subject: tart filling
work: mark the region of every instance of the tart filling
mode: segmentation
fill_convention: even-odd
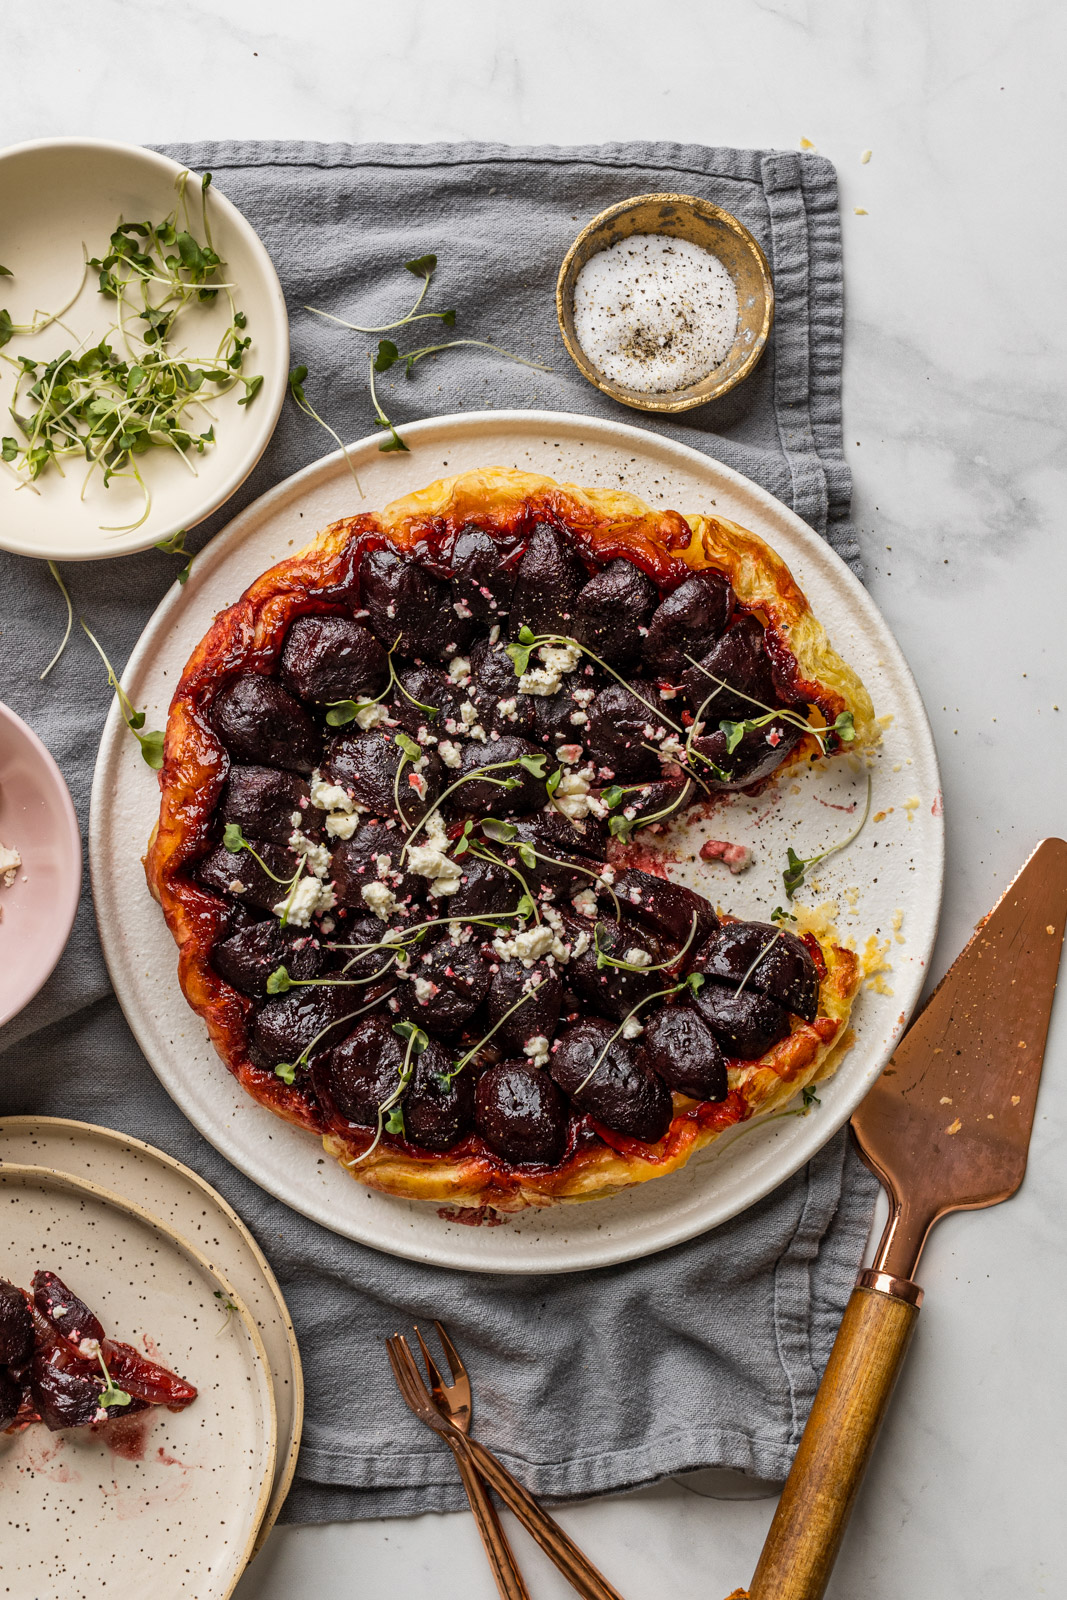
[[[713,795],[759,786],[786,763],[872,742],[874,716],[862,685],[834,653],[783,564],[755,537],[727,522],[655,512],[633,498],[493,469],[440,483],[381,512],[334,524],[303,554],[271,570],[217,620],[185,669],[168,720],[161,815],[145,867],[179,945],[182,987],[240,1082],[273,1111],[318,1133],[359,1180],[394,1193],[510,1208],[602,1194],[671,1170],[728,1126],[779,1103],[835,1063],[858,974],[852,954],[764,923],[721,920],[706,899],[634,864],[634,843]]]

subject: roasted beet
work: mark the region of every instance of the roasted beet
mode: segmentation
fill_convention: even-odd
[[[375,916],[365,915],[343,920],[329,941],[324,941],[324,954],[329,963],[329,969],[334,976],[349,980],[368,979],[380,974],[383,980],[395,981],[395,970],[391,960],[393,949],[381,948],[386,930],[385,923]],[[359,990],[349,992],[358,995]]]
[[[642,1042],[644,1061],[671,1089],[701,1101],[717,1102],[725,1098],[728,1088],[726,1068],[717,1040],[698,1012],[689,1003],[661,1007],[649,1017]]]
[[[342,1118],[364,1127],[377,1127],[379,1109],[399,1088],[408,1045],[383,1017],[368,1017],[327,1057],[316,1066],[315,1082]],[[404,1139],[417,1146],[438,1151],[449,1149],[471,1128],[475,1087],[467,1071],[452,1077],[450,1057],[433,1038],[420,1055],[407,1058],[411,1076],[399,1103],[404,1121]]]
[[[632,1043],[616,1035],[616,1025],[599,1017],[588,1017],[567,1030],[550,1057],[549,1073],[577,1106],[610,1129],[646,1143],[656,1143],[670,1126],[673,1102],[665,1083],[640,1060]]]
[[[554,695],[544,696],[520,695],[520,699],[529,700],[533,708],[533,731],[531,737],[551,754],[562,744],[578,743],[584,745],[588,727],[588,711],[584,708],[591,705],[591,698],[579,699],[593,689],[593,698],[601,681],[580,672],[563,677],[561,688]]]
[[[718,927],[718,919],[709,901],[685,887],[636,869],[628,869],[617,876],[613,887],[626,916],[635,919],[677,948],[688,943],[690,952],[696,952]]]
[[[352,908],[365,917],[370,911],[377,915],[379,906],[388,906],[388,901],[373,887],[369,900],[363,891],[373,885],[382,884],[400,907],[422,897],[427,880],[398,868],[405,838],[405,830],[375,819],[369,819],[360,823],[351,838],[338,844],[333,852],[330,874],[337,903]],[[391,912],[381,920],[393,920]]]
[[[251,1032],[256,1053],[262,1064],[273,1067],[284,1060],[293,1064],[323,1029],[331,1028],[315,1049],[328,1049],[341,1034],[331,1027],[347,1015],[354,1013],[366,1002],[367,990],[326,986],[293,989],[281,996],[268,1000],[256,1014]]]
[[[575,601],[573,622],[569,630],[572,636],[612,666],[619,668],[632,664],[641,652],[643,629],[656,605],[658,593],[651,581],[629,559],[616,558],[600,569],[580,590]]]
[[[501,644],[490,648],[485,640],[476,644],[470,655],[472,678],[468,693],[479,714],[480,721],[487,730],[522,736],[531,735],[535,727],[535,701],[539,698],[520,693],[513,663]]]
[[[309,786],[305,780],[290,772],[268,767],[235,765],[231,767],[216,815],[223,824],[236,823],[250,840],[265,840],[278,845],[287,845],[293,830],[293,815],[300,815],[300,829],[310,836],[317,836],[321,832],[322,816],[308,805]]]
[[[791,932],[760,922],[732,922],[724,925],[715,937],[701,950],[699,969],[709,978],[736,986],[744,980],[746,989],[769,996],[779,1004],[809,1023],[815,1020],[818,1008],[819,978],[812,955],[803,941]]]
[[[420,1027],[446,1039],[455,1038],[484,1000],[490,981],[489,965],[482,957],[480,942],[456,944],[447,936],[430,944],[416,946],[405,969],[411,978],[400,982],[397,997],[400,1003],[399,1015],[413,1021]]]
[[[726,627],[732,612],[734,597],[729,581],[721,574],[712,570],[704,570],[690,576],[659,605],[652,616],[642,651],[647,670],[656,676],[676,680],[691,666],[688,655],[698,661],[707,653]]]
[[[263,841],[257,841],[256,853],[276,877],[272,878],[249,850],[231,852],[221,845],[212,850],[195,868],[196,877],[203,886],[269,912],[277,904],[284,902],[288,892],[287,882],[296,871],[298,863],[294,853]]]
[[[253,996],[265,996],[267,980],[280,965],[285,966],[291,978],[300,980],[317,978],[325,972],[329,964],[325,952],[319,948],[317,941],[304,930],[289,928],[282,929],[278,921],[271,919],[252,924],[216,944],[211,951],[212,966],[234,988]]]
[[[762,627],[755,617],[746,615],[738,618],[703,657],[698,666],[690,666],[681,679],[684,694],[694,714],[704,707],[701,719],[707,728],[716,728],[720,720],[742,720],[757,717],[779,704]]]
[[[654,936],[633,926],[621,926],[612,921],[602,920],[588,933],[589,947],[579,956],[572,958],[567,967],[568,982],[589,1007],[601,1015],[623,1020],[640,1000],[666,985],[662,971],[648,971],[637,964],[637,958],[645,956],[649,965],[655,965],[664,959],[664,953]],[[637,970],[625,970],[607,963],[598,967],[599,954],[632,963]]]
[[[499,545],[485,533],[471,525],[460,531],[455,540],[451,554],[452,577],[451,582],[453,600],[460,616],[466,610],[470,617],[491,625],[495,621],[502,621],[507,613],[515,580],[515,568],[503,565],[504,553]]]
[[[789,1014],[785,1008],[770,998],[750,988],[738,992],[736,986],[707,980],[695,997],[695,1003],[705,1021],[718,1040],[725,1057],[746,1060],[757,1059],[788,1035],[790,1028]]]
[[[551,828],[545,825],[548,821],[548,813],[533,817],[517,819],[513,824],[515,834],[510,846],[493,846],[518,867],[532,890],[547,886],[552,889],[557,899],[566,900],[584,888],[593,886],[599,876],[603,862],[560,847]],[[520,846],[528,846],[536,852],[533,863],[523,859],[518,852]]]
[[[449,588],[435,579],[414,559],[399,556],[389,547],[365,553],[360,565],[361,600],[368,614],[369,626],[388,651],[396,644],[399,655],[430,660],[456,651],[470,632],[470,624],[455,613]]]
[[[670,735],[670,728],[659,721],[650,707],[657,702],[654,686],[636,680],[634,685],[642,699],[621,684],[613,683],[599,692],[589,711],[589,721],[584,741],[586,751],[599,767],[610,770],[615,779],[622,783],[654,778],[662,771],[656,748]]]
[[[414,666],[398,672],[400,690],[394,689],[390,699],[390,713],[410,736],[416,737],[423,727],[440,739],[446,736],[446,721],[458,717],[462,696],[443,671],[431,666]]]
[[[732,752],[728,751],[728,735],[718,728],[693,740],[693,749],[698,753],[692,764],[709,786],[726,792],[746,788],[762,780],[776,770],[804,736],[804,730],[791,721],[778,718],[765,726],[749,729],[744,733]]]
[[[563,535],[550,524],[542,523],[535,527],[519,564],[510,606],[510,636],[516,638],[522,626],[530,628],[535,635],[556,634],[570,636],[576,598],[586,576],[582,563]]]
[[[133,1346],[109,1338],[103,1340],[103,1356],[113,1382],[131,1395],[132,1399],[148,1405],[164,1405],[175,1411],[183,1409],[197,1397],[197,1389],[174,1373],[147,1358]],[[125,1407],[117,1411],[109,1410],[109,1415],[122,1414],[130,1409]]]
[[[690,778],[674,777],[649,782],[627,792],[623,798],[623,806],[615,813],[634,818],[643,817],[662,818],[665,825],[700,795],[696,785]]]
[[[497,739],[471,742],[464,746],[460,771],[453,775],[452,781],[484,767],[495,767],[482,778],[469,778],[451,797],[450,804],[459,813],[481,815],[524,814],[538,809],[546,803],[545,780],[519,764],[522,757],[535,758],[539,753],[533,743],[509,734]],[[514,784],[513,788],[500,787],[503,782]],[[545,765],[546,778],[549,770]]]
[[[524,891],[517,879],[502,866],[498,867],[468,854],[461,858],[463,873],[459,888],[442,903],[442,910],[458,919],[514,910]],[[492,937],[491,932],[481,929],[482,936]],[[495,853],[501,850],[500,846],[489,846]]]
[[[24,1295],[20,1289],[6,1280],[0,1278],[0,1365],[19,1365],[28,1359],[33,1347],[33,1321]]]
[[[99,1399],[104,1387],[102,1374],[95,1374],[87,1361],[84,1367],[65,1368],[54,1364],[43,1350],[37,1350],[32,1363],[30,1382],[31,1400],[42,1421],[52,1431],[73,1427],[85,1426],[94,1421],[100,1408]]]
[[[556,1165],[565,1151],[567,1131],[567,1104],[559,1088],[548,1072],[532,1067],[527,1060],[500,1061],[478,1079],[475,1100],[475,1127],[489,1148],[507,1161],[517,1164]]]
[[[441,792],[442,765],[432,746],[423,751],[424,766],[420,772],[395,741],[377,729],[364,733],[346,733],[332,741],[327,752],[324,771],[328,778],[351,793],[357,802],[382,817],[391,818],[397,816],[395,793],[398,787],[402,820],[410,825],[420,818]]]
[[[520,830],[532,830],[530,837],[537,839],[537,847],[550,854],[566,854],[581,859],[591,858],[596,862],[602,862],[605,858],[609,836],[607,823],[591,815],[581,819],[572,819],[554,809],[521,823]]]
[[[32,1285],[35,1308],[62,1336],[76,1346],[85,1338],[101,1341],[104,1336],[104,1329],[96,1315],[53,1272],[39,1271],[34,1274]]]
[[[208,716],[217,734],[233,757],[242,762],[276,767],[308,775],[317,764],[322,742],[314,722],[302,705],[277,680],[258,673],[245,673],[217,695]]]
[[[16,1418],[22,1403],[22,1385],[4,1371],[0,1369],[0,1433],[4,1432]]]
[[[348,699],[357,700],[374,696],[385,686],[387,671],[385,650],[371,632],[349,617],[335,615],[301,616],[290,627],[282,652],[281,675],[294,694],[311,701],[327,703]]]
[[[539,961],[528,969],[520,960],[502,960],[491,979],[486,1000],[487,1028],[496,1027],[491,1043],[506,1055],[520,1055],[528,1041],[538,1037],[551,1040],[558,1024],[563,991],[563,981],[558,968]],[[506,1021],[501,1020],[510,1011]]]

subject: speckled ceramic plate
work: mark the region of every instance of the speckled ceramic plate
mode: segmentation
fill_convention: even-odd
[[[266,1258],[238,1214],[200,1176],[165,1153],[123,1133],[67,1119],[27,1117],[0,1118],[0,1162],[41,1165],[96,1182],[140,1204],[196,1246],[235,1287],[254,1318],[266,1350],[273,1385],[278,1427],[278,1452],[270,1502],[257,1536],[256,1548],[260,1548],[277,1517],[295,1472],[303,1421],[304,1393],[300,1355],[288,1309]]]
[[[442,477],[489,464],[540,472],[566,482],[627,488],[654,506],[725,515],[759,534],[784,557],[836,646],[862,676],[884,721],[884,740],[872,758],[872,817],[854,845],[819,864],[799,898],[824,928],[832,925],[864,953],[867,976],[853,1013],[854,1044],[808,1114],[747,1124],[725,1135],[676,1173],[602,1200],[521,1213],[492,1228],[366,1189],[321,1155],[318,1140],[278,1119],[246,1095],[222,1065],[178,987],[174,943],[145,887],[140,861],[158,813],[158,786],[113,707],[104,732],[95,775],[90,826],[90,860],[100,935],[117,996],[153,1069],[196,1126],[239,1168],[280,1199],[327,1227],[385,1251],[443,1265],[492,1272],[571,1271],[646,1255],[716,1226],[754,1203],[802,1165],[846,1120],[886,1062],[919,996],[939,914],[943,872],[943,827],[937,762],[921,698],[898,647],[868,593],[821,538],[765,490],[700,453],[629,425],[586,417],[519,411],[450,416],[404,427],[410,454],[381,454],[376,436],[351,447],[366,499],[360,501],[342,456],[328,457],[280,485],[246,510],[198,557],[185,590],[175,586],[152,618],[128,664],[123,683],[152,726],[162,727],[181,667],[218,612],[269,566],[295,551],[332,520],[383,504]],[[847,758],[785,775],[755,798],[734,796],[711,817],[688,819],[666,839],[668,871],[736,915],[763,918],[782,900],[787,846],[808,858],[848,835],[866,793],[866,778]],[[708,838],[749,845],[755,864],[738,878],[698,855]]]
[[[231,1593],[251,1553],[272,1489],[277,1423],[266,1353],[251,1315],[234,1286],[197,1250],[143,1208],[85,1180],[30,1164],[0,1168],[0,1271],[25,1285],[39,1266],[54,1271],[97,1312],[109,1334],[145,1350],[197,1386],[198,1399],[180,1414],[156,1407],[99,1429],[50,1432],[39,1424],[0,1436],[0,1495],[4,1504],[3,1581],[10,1595],[95,1600],[110,1593],[164,1600],[222,1600]]]

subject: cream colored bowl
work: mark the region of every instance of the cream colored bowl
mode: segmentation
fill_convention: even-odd
[[[242,372],[249,377],[261,373],[265,382],[251,405],[238,405],[243,390],[232,390],[214,404],[216,444],[201,456],[154,448],[136,459],[153,498],[148,520],[130,532],[104,532],[102,527],[132,524],[143,510],[143,497],[135,482],[113,481],[105,490],[98,470],[81,498],[87,465],[75,456],[64,461],[64,478],[52,464],[33,486],[23,486],[8,465],[0,467],[0,547],[18,554],[62,560],[98,559],[144,549],[202,521],[232,496],[260,458],[274,430],[285,397],[289,360],[288,322],[281,287],[267,251],[248,222],[213,184],[206,197],[212,236],[252,340]],[[0,261],[12,276],[0,276],[0,304],[15,325],[30,325],[35,312],[58,310],[70,299],[83,275],[83,244],[89,257],[104,255],[118,221],[162,220],[176,205],[175,181],[184,169],[165,156],[137,147],[95,140],[47,140],[14,146],[0,153]],[[58,323],[32,335],[15,335],[3,348],[4,357],[52,360],[67,350],[98,343],[113,320],[114,302],[100,294],[96,274],[90,270],[77,298]],[[222,294],[213,304],[185,314],[184,327],[197,335],[190,355],[212,355],[231,316]],[[25,442],[7,414],[16,373],[11,365],[0,361],[0,432]],[[194,219],[199,213],[199,174],[189,184]]]
[[[767,260],[757,240],[734,216],[708,201],[684,194],[658,193],[625,200],[600,213],[578,235],[564,259],[558,277],[556,300],[559,325],[566,348],[583,376],[599,390],[622,404],[648,412],[676,413],[704,405],[735,387],[755,368],[766,346],[774,316],[774,292]],[[574,289],[579,272],[592,257],[634,234],[659,234],[687,240],[715,255],[729,271],[738,294],[739,320],[734,342],[722,363],[700,381],[683,388],[661,393],[644,393],[615,382],[592,363],[579,342],[574,329]]]

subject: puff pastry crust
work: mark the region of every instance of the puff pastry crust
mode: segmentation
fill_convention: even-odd
[[[823,940],[818,1015],[810,1024],[794,1017],[790,1034],[757,1061],[729,1061],[729,1092],[723,1101],[703,1104],[675,1093],[670,1128],[655,1146],[626,1138],[586,1119],[560,1165],[550,1168],[514,1167],[494,1154],[474,1133],[443,1155],[386,1139],[363,1160],[371,1134],[332,1125],[313,1096],[255,1062],[249,1039],[255,1002],[223,980],[210,957],[226,926],[227,907],[217,894],[197,883],[192,871],[212,843],[212,820],[231,762],[208,717],[215,698],[239,673],[274,671],[288,628],[301,615],[349,612],[358,590],[357,568],[365,551],[387,545],[404,554],[436,547],[468,523],[503,536],[545,520],[565,527],[582,554],[599,565],[621,555],[668,587],[692,571],[713,567],[730,579],[740,609],[759,617],[776,670],[813,709],[814,726],[851,711],[858,750],[878,739],[873,709],[863,684],[833,648],[783,561],[758,536],[724,519],[656,510],[622,491],[580,487],[502,468],[488,468],[440,480],[375,512],[342,519],[324,530],[305,548],[258,577],[240,599],[219,614],[185,666],[172,702],[166,732],[159,819],[144,860],[148,884],[177,943],[179,980],[189,1004],[200,1015],[222,1060],[248,1093],[278,1116],[321,1137],[327,1152],[350,1167],[358,1181],[387,1193],[433,1202],[508,1210],[595,1198],[670,1173],[734,1125],[779,1108],[799,1089],[834,1070],[849,1041],[848,1018],[860,977],[855,954]],[[806,737],[790,757],[796,761],[820,747]]]

